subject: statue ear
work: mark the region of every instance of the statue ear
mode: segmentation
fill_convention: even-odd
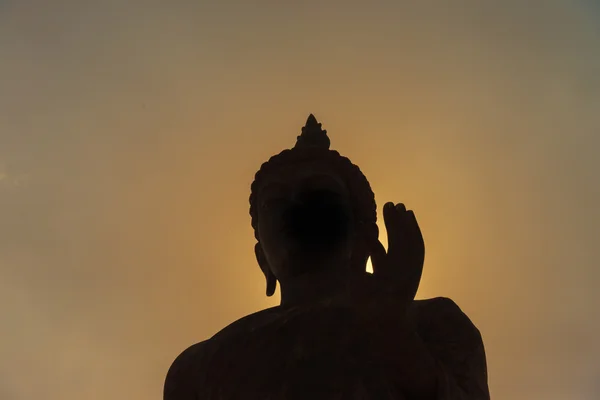
[[[257,261],[266,279],[266,295],[269,297],[273,295],[276,289],[277,280],[275,276],[271,270],[269,266],[260,243],[256,243],[255,248],[255,253]]]
[[[361,270],[366,270],[367,261],[371,254],[372,241],[378,240],[379,232],[378,226],[374,223],[360,223],[355,233],[355,241],[352,253],[351,265]]]
[[[378,225],[374,222],[369,222],[371,223],[366,223],[364,226],[365,233],[368,239],[371,240],[377,240],[379,236],[379,230]]]

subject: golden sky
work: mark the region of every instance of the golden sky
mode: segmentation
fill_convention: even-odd
[[[600,398],[600,323],[595,292],[599,284],[600,232],[600,7],[592,1],[312,1],[84,1],[0,0],[0,371],[1,400],[161,399],[164,376],[173,358],[188,345],[203,340],[242,315],[276,304],[279,296],[267,300],[262,275],[253,257],[253,240],[247,203],[252,176],[267,157],[293,144],[308,114],[313,112],[329,132],[333,147],[359,164],[372,183],[379,202],[403,202],[416,211],[426,239],[427,257],[420,297],[448,296],[454,299],[482,331],[487,350],[491,391],[494,399],[592,400]]]

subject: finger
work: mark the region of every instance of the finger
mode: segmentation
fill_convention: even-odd
[[[425,249],[423,236],[418,223],[415,215],[413,211],[409,210],[406,214],[406,224],[407,236],[410,248],[412,249],[413,257],[415,257],[423,262]]]
[[[407,223],[406,227],[409,232],[408,237],[409,238],[408,242],[407,258],[406,283],[406,292],[411,300],[416,296],[421,280],[423,270],[425,250],[424,245],[424,241],[420,229],[413,211],[407,211]]]
[[[407,244],[406,213],[406,209],[403,203],[398,204],[389,208],[386,223],[386,227],[388,231],[388,254],[397,261],[392,263],[395,265],[399,265],[399,261],[398,257],[402,257],[406,253]]]
[[[388,252],[395,251],[398,249],[398,244],[403,242],[402,241],[403,232],[402,227],[402,223],[399,212],[396,207],[393,203],[390,202],[385,204],[383,211],[385,224],[388,238]]]
[[[407,218],[407,209],[403,203],[398,203],[395,207],[397,215],[398,230],[401,231],[399,240],[394,245],[398,247],[395,250],[401,255],[406,255],[410,248],[411,242],[410,244],[409,238],[411,233],[411,229],[409,229],[410,222]]]

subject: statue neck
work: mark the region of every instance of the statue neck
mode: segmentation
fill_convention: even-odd
[[[283,307],[292,307],[300,305],[318,302],[332,297],[346,290],[351,282],[354,281],[367,272],[357,271],[352,271],[347,265],[346,268],[333,268],[326,271],[315,273],[309,273],[295,277],[281,284],[281,301],[280,305]]]

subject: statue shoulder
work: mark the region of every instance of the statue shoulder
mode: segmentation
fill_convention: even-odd
[[[411,308],[411,312],[421,331],[425,333],[429,330],[434,330],[439,333],[450,334],[451,337],[458,335],[464,340],[474,343],[481,342],[481,333],[471,320],[452,299],[443,297],[431,298],[433,299],[416,300]]]
[[[194,384],[196,381],[197,372],[202,372],[205,361],[207,357],[207,353],[211,343],[210,339],[205,341],[194,344],[186,349],[174,360],[169,369],[165,381],[163,395],[164,400],[190,400],[195,399],[196,388]]]
[[[234,340],[237,335],[246,335],[271,323],[276,320],[282,315],[282,311],[280,307],[276,306],[253,313],[243,317],[233,322],[221,330],[213,336],[212,341],[220,341]]]
[[[197,398],[197,393],[206,386],[210,386],[210,382],[205,382],[216,354],[224,354],[231,355],[230,344],[238,342],[240,337],[250,334],[257,329],[267,325],[279,316],[278,307],[260,311],[242,318],[230,324],[209,339],[192,345],[179,354],[168,370],[165,382],[163,400],[192,400]]]

